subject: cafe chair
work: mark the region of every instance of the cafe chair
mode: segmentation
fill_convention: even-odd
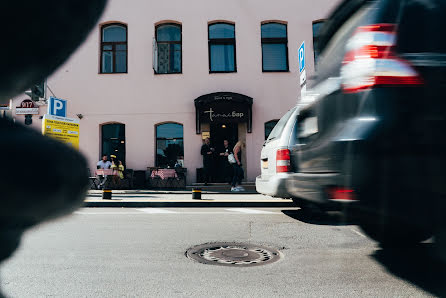
[[[124,179],[121,180],[122,186],[122,188],[127,189],[133,189],[133,185],[134,173],[133,169],[127,169],[125,170],[124,171]]]
[[[90,169],[88,168],[87,167],[88,174],[90,185],[90,189],[94,189],[95,190],[99,189],[99,185],[98,178],[96,176],[92,176],[91,173]]]

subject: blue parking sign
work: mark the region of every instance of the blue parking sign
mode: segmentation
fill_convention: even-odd
[[[305,68],[305,42],[302,42],[301,46],[300,46],[298,51],[299,65],[299,72],[302,73],[302,72]]]
[[[53,97],[50,97],[48,103],[48,114],[56,116],[65,117],[66,117],[66,113],[67,101],[65,100]]]

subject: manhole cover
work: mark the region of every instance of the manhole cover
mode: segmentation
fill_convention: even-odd
[[[192,247],[186,251],[186,256],[201,263],[206,264],[239,267],[257,266],[272,263],[277,261],[281,258],[281,254],[278,250],[250,244],[225,242],[219,243],[208,243]]]

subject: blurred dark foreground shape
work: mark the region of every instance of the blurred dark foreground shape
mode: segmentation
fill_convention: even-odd
[[[0,122],[0,155],[3,161],[0,173],[0,187],[1,191],[0,202],[0,262],[8,257],[17,247],[24,230],[38,223],[70,212],[81,205],[88,183],[85,159],[81,154],[65,145],[43,136],[37,132],[1,117]],[[0,52],[2,59],[0,63],[0,103],[4,103],[14,96],[47,77],[70,56],[83,41],[100,16],[105,6],[106,0],[73,0],[65,1],[47,0],[41,1],[17,0],[3,3],[0,12],[1,19],[5,25],[2,29],[2,46]]]
[[[446,286],[445,282],[446,274],[446,264],[438,261],[436,257],[437,249],[434,243],[419,243],[418,245],[410,247],[391,249],[381,249],[376,251],[371,257],[384,266],[390,273],[415,285],[435,296],[442,297],[446,297]]]

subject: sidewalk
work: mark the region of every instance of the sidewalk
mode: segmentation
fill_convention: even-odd
[[[274,207],[278,208],[285,207],[295,207],[294,203],[289,199],[274,198],[255,193],[243,193],[203,192],[201,196],[202,200],[192,200],[192,192],[184,191],[164,191],[142,190],[127,190],[129,191],[120,190],[112,191],[112,200],[106,200],[102,199],[102,191],[96,190],[89,191],[84,204],[85,207],[132,207],[136,208],[149,207],[155,207],[159,208],[174,207],[178,208],[189,207],[195,208],[210,207],[218,208],[227,207],[254,207],[261,208]]]

